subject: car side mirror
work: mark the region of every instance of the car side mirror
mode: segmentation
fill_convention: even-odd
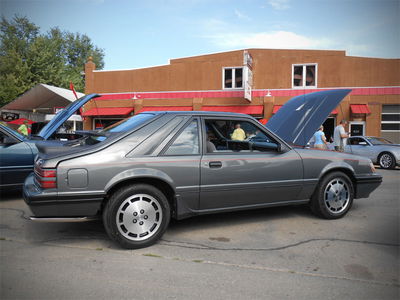
[[[3,138],[3,144],[8,145],[10,145],[18,143],[18,140],[15,139],[11,137],[7,136]]]
[[[271,151],[271,150],[279,152],[282,152],[282,148],[280,144],[276,144],[271,142],[251,142],[251,148],[255,150],[267,151]]]

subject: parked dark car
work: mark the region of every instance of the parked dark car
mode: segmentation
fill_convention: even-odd
[[[349,211],[354,199],[366,197],[380,185],[382,177],[376,173],[370,159],[336,152],[304,149],[305,144],[327,116],[350,90],[335,90],[315,93],[293,98],[268,122],[270,130],[248,115],[229,113],[201,112],[149,112],[138,114],[97,133],[91,133],[67,146],[54,146],[46,142],[37,144],[39,151],[35,164],[35,172],[26,179],[24,187],[24,198],[35,216],[34,220],[77,220],[89,217],[101,217],[109,237],[125,248],[139,248],[152,245],[163,235],[171,218],[180,219],[197,215],[291,204],[309,204],[313,212],[324,218],[333,219],[342,217]],[[246,134],[240,139],[233,139],[233,131],[240,127]]]
[[[27,175],[33,171],[34,158],[37,153],[36,144],[38,141],[49,140],[75,140],[83,135],[76,133],[61,133],[57,131],[69,117],[65,118],[66,115],[70,116],[72,111],[76,111],[76,107],[80,107],[96,96],[96,95],[83,96],[78,102],[73,102],[62,111],[60,111],[48,124],[40,123],[41,130],[37,133],[33,130],[33,134],[27,137],[20,134],[7,126],[0,124],[0,190],[20,189],[22,186]]]
[[[19,133],[8,127],[0,124],[0,189],[5,190],[16,189],[21,187],[25,179],[33,170],[34,158],[37,152],[37,149],[31,141]]]
[[[388,140],[380,137],[360,136],[354,136],[347,139],[347,144],[345,147],[345,152],[367,157],[375,164],[379,164],[381,168],[386,169],[393,169],[397,166],[400,166],[400,144],[395,144]]]

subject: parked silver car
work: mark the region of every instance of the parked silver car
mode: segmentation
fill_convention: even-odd
[[[305,145],[315,131],[332,110],[348,94],[350,90],[336,90],[313,93],[291,99],[269,122],[267,128],[250,116],[242,114],[207,112],[148,112],[139,114],[114,125],[101,132],[87,133],[86,137],[58,146],[48,142],[37,143],[39,154],[35,163],[35,172],[28,177],[24,186],[24,199],[38,220],[74,220],[87,217],[101,217],[109,237],[125,248],[139,248],[149,246],[156,242],[165,232],[171,217],[179,219],[197,215],[282,205],[309,204],[313,212],[324,218],[333,219],[343,217],[351,208],[354,198],[365,198],[380,185],[382,180],[369,159],[348,154],[325,151],[305,149]]]
[[[380,137],[360,136],[354,136],[349,138],[348,138],[346,147],[345,148],[345,152],[367,157],[372,160],[373,164],[379,164],[381,168],[388,169],[393,169],[397,166],[400,166],[400,145],[392,143],[386,139]]]

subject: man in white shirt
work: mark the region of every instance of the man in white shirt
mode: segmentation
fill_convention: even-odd
[[[335,127],[334,134],[334,146],[336,151],[338,151],[343,152],[346,143],[346,139],[350,136],[345,132],[345,128],[344,127],[347,123],[347,121],[346,120],[342,120],[339,125]]]

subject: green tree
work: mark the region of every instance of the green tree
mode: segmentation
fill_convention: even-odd
[[[29,21],[26,17],[15,16],[9,21],[3,16],[0,23],[0,108],[37,84],[42,83],[65,88],[69,88],[70,82],[73,83],[77,91],[84,91],[84,76],[81,75],[84,70],[84,65],[90,55],[98,70],[104,68],[104,51],[93,44],[88,36],[84,34],[67,32],[61,30],[57,27],[52,28],[46,33],[42,34],[39,27]]]

